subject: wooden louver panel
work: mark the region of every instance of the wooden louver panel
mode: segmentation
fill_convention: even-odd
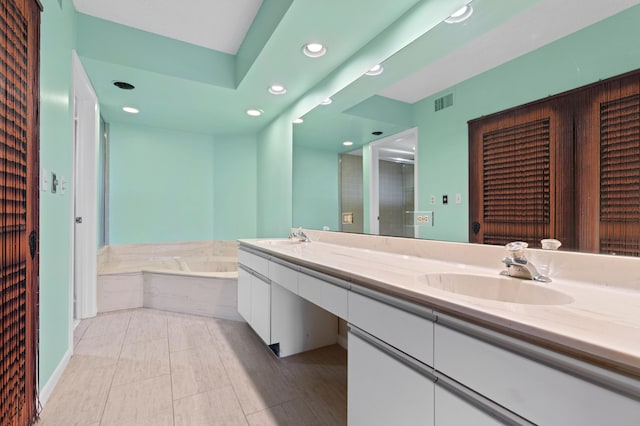
[[[602,103],[600,109],[601,172],[600,179],[600,215],[601,221],[640,221],[640,95],[635,95],[618,100]]]
[[[638,240],[637,229],[640,224],[640,93],[600,103],[600,221],[601,225],[600,252],[640,256],[640,241]]]
[[[38,64],[36,59],[39,35],[37,30],[39,9],[36,2],[21,0],[1,0],[0,5],[0,292],[0,417],[0,425],[22,425],[31,424],[36,416],[35,397],[35,334],[34,313],[36,309],[34,301],[34,257],[30,255],[28,234],[33,228],[33,209],[38,207],[33,201],[33,169],[28,169],[37,153],[34,137],[37,137],[34,93],[39,89],[36,83]]]
[[[548,224],[550,219],[549,203],[550,197],[550,142],[549,119],[545,118],[510,127],[497,130],[483,134],[483,214],[485,222],[538,223]]]

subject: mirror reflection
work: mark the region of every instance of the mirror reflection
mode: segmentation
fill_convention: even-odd
[[[640,34],[640,2],[617,1],[595,6],[577,7],[569,2],[537,1],[477,0],[472,3],[475,12],[465,21],[455,24],[442,23],[385,61],[383,73],[377,76],[365,75],[332,97],[334,102],[327,106],[318,106],[303,117],[304,122],[293,127],[294,143],[294,225],[317,229],[326,229],[392,235],[400,232],[387,230],[377,220],[380,216],[379,189],[375,184],[376,170],[372,167],[376,143],[408,130],[415,131],[417,142],[414,163],[414,212],[433,212],[432,221],[418,225],[414,220],[405,236],[463,242],[469,242],[469,184],[468,121],[640,68],[640,46],[635,42]],[[361,187],[351,187],[355,195],[351,204],[345,202],[344,161],[360,164],[362,171]],[[345,224],[343,213],[352,213],[352,223]],[[354,142],[352,146],[343,146],[346,141]]]

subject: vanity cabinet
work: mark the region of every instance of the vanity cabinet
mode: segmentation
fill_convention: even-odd
[[[433,310],[419,304],[266,255],[246,251],[241,247],[238,287],[238,308],[241,314],[276,353],[283,356],[335,343],[338,331],[337,316],[348,321],[348,420],[350,426],[367,425],[495,425],[499,424],[522,425],[534,424],[553,425],[640,425],[640,381]]]
[[[276,355],[283,357],[336,343],[338,332],[338,321],[336,316],[319,306],[298,295],[298,270],[288,266],[284,262],[273,260],[268,257],[241,248],[238,252],[239,267],[237,289],[238,311],[256,333],[272,350]]]

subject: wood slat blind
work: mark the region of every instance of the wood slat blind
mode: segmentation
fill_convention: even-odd
[[[600,155],[601,166],[600,183],[600,215],[601,221],[607,221],[640,222],[640,94],[613,101],[602,103],[600,109]]]
[[[548,224],[550,219],[549,207],[550,191],[550,133],[549,118],[544,118],[484,133],[482,137],[483,173],[483,215],[485,224],[496,223]],[[518,234],[510,233],[506,227],[498,233],[484,232],[484,244],[502,244],[516,240],[533,240],[545,237],[531,234],[523,235],[524,228],[520,228]],[[540,227],[528,227],[529,231],[534,231]]]
[[[36,416],[35,364],[37,299],[37,288],[33,288],[37,271],[33,269],[35,256],[30,256],[28,232],[33,229],[34,221],[33,208],[37,209],[37,194],[37,188],[32,188],[34,172],[28,167],[37,167],[37,87],[39,31],[34,26],[39,27],[39,7],[33,0],[1,0],[0,6],[0,303],[0,416],[0,425],[23,425],[33,423]]]
[[[638,240],[637,229],[640,224],[640,93],[600,103],[600,252],[636,256],[640,256],[640,241]]]

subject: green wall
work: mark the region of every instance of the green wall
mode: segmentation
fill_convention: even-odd
[[[292,130],[291,119],[285,115],[280,117],[274,121],[258,134],[257,142],[258,146],[257,177],[258,181],[257,226],[257,237],[285,237],[290,233],[292,222]]]
[[[142,243],[205,240],[213,239],[213,216],[214,196],[213,191],[214,173],[212,165],[214,157],[214,145],[212,136],[158,128],[119,123],[110,123],[109,162],[109,192],[110,244]]]
[[[209,135],[121,123],[110,123],[109,160],[109,244],[122,244],[223,239],[254,238],[257,231],[257,172],[256,135]]]
[[[257,163],[256,134],[248,135],[215,136],[213,167],[214,171],[213,191],[214,197],[214,208],[213,221],[214,239],[227,240],[242,238],[255,238],[257,231]]]
[[[71,80],[71,54],[75,39],[74,10],[70,0],[62,1],[62,9],[56,0],[42,0],[43,8],[41,29],[40,126],[40,164],[50,172],[54,171],[59,176],[64,176],[69,183],[65,194],[40,191],[40,285],[39,384],[40,390],[45,386],[68,349],[69,337],[69,301],[71,233],[72,155],[72,122],[70,102]]]
[[[419,167],[419,209],[435,211],[433,228],[423,228],[420,237],[425,238],[468,242],[468,144],[467,121],[475,118],[578,87],[640,67],[640,45],[637,41],[640,36],[640,7],[636,7],[477,76],[414,104],[413,111],[415,124],[419,129],[418,163]],[[434,100],[440,96],[454,92],[454,106],[434,113]],[[455,204],[454,199],[456,193],[462,194],[462,204]],[[430,195],[435,195],[438,200],[435,206],[429,204]],[[449,205],[442,205],[443,194],[449,195]]]
[[[339,163],[337,153],[319,150],[302,146],[294,146],[293,151],[293,207],[293,227],[301,227],[311,229],[322,229],[326,225],[332,230],[339,230],[339,200],[338,187]]]

